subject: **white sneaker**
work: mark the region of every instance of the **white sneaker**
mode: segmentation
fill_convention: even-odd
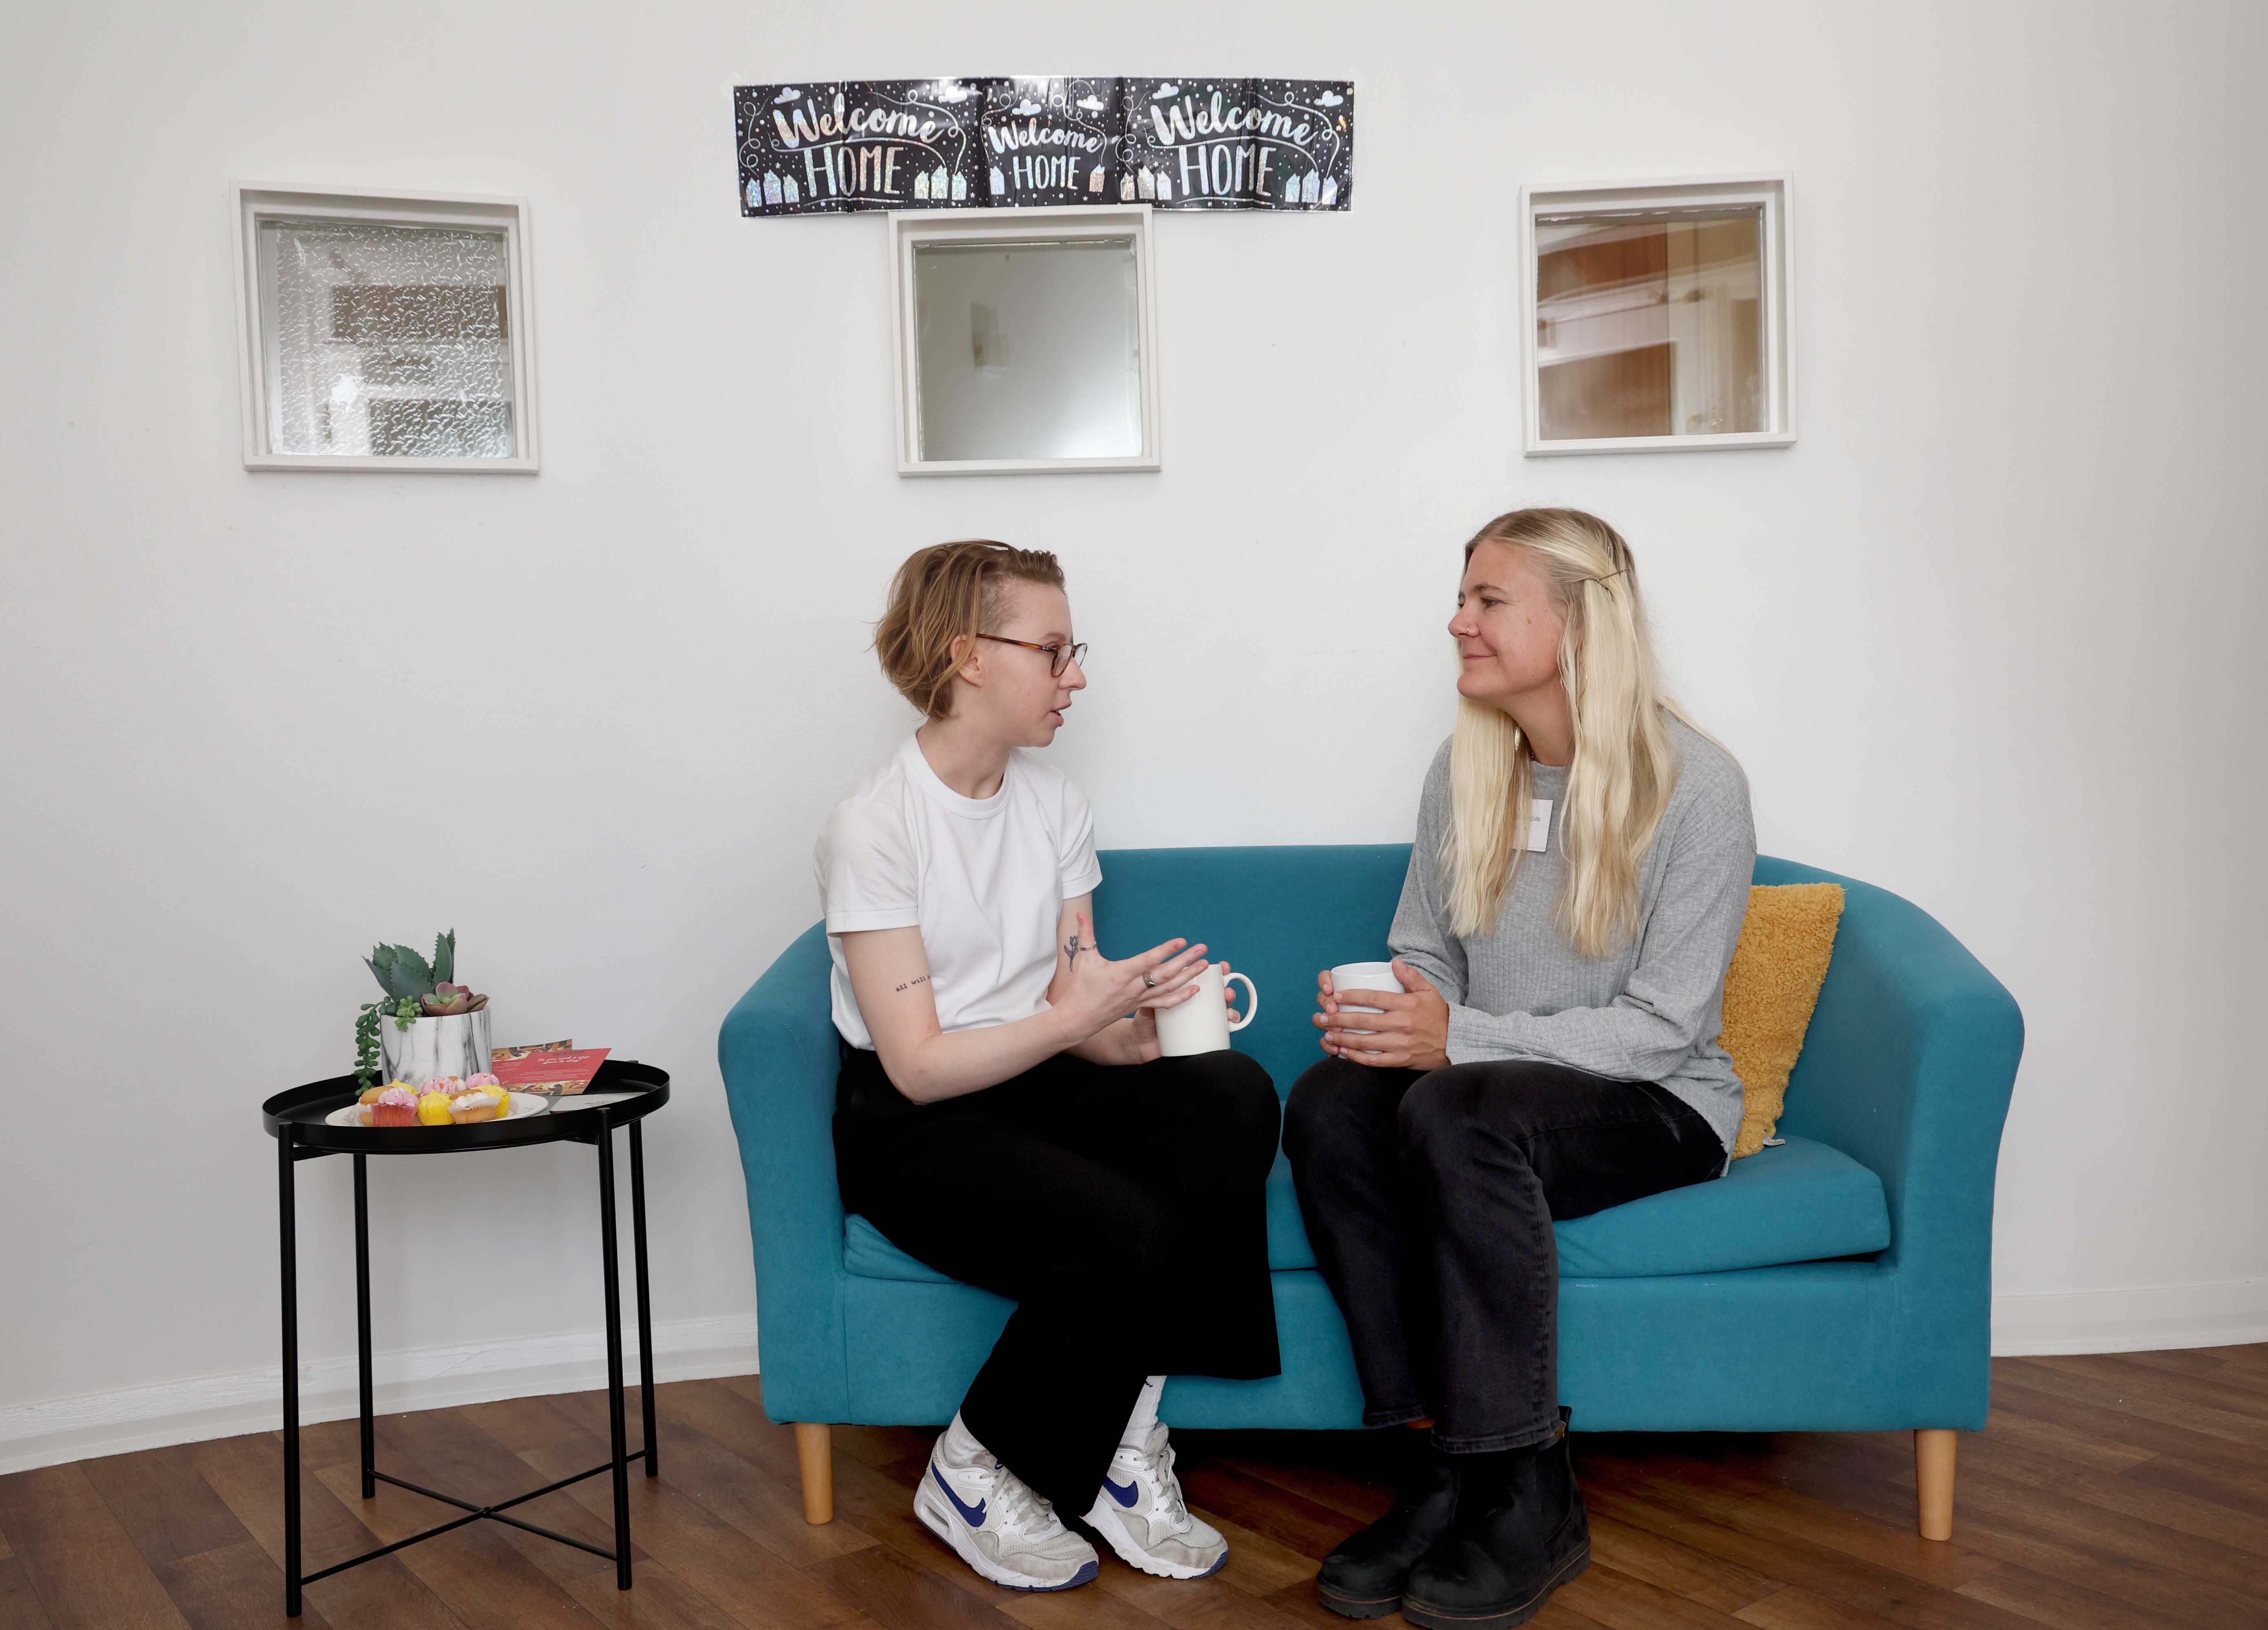
[[[1030,1591],[1062,1590],[1092,1582],[1099,1573],[1098,1555],[1091,1545],[1064,1526],[1049,1502],[989,1454],[979,1450],[970,1465],[949,1465],[946,1435],[940,1435],[913,1502],[917,1518],[983,1578],[1005,1588]]]
[[[1145,1446],[1138,1450],[1123,1443],[1116,1453],[1102,1488],[1085,1519],[1127,1564],[1150,1575],[1174,1579],[1202,1578],[1219,1570],[1227,1560],[1228,1545],[1219,1531],[1189,1512],[1173,1468],[1174,1457],[1164,1423],[1153,1426]]]

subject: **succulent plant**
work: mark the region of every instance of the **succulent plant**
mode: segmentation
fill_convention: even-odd
[[[437,936],[431,962],[407,946],[381,944],[364,960],[390,1001],[421,997],[442,984],[453,980],[454,929]]]
[[[486,995],[474,993],[468,986],[444,982],[437,984],[433,991],[422,996],[420,1000],[425,1017],[438,1017],[478,1011],[484,1008],[488,1000]]]
[[[460,1015],[482,1010],[489,998],[454,982],[455,936],[453,929],[437,936],[431,960],[405,946],[380,944],[364,960],[385,994],[382,999],[359,1008],[357,1023],[357,1079],[364,1086],[374,1084],[379,1059],[378,1024],[381,1017],[393,1018],[399,1028],[407,1029],[417,1017]]]

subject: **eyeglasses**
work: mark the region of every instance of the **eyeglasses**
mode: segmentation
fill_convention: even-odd
[[[1060,677],[1072,663],[1083,664],[1089,645],[1084,642],[1070,645],[1043,644],[981,633],[977,637],[1042,652],[1049,656],[1051,677]]]

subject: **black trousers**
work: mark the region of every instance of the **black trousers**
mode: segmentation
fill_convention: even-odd
[[[1449,1453],[1516,1449],[1548,1442],[1557,1433],[1557,1257],[1552,1223],[1715,1176],[1726,1152],[1706,1121],[1658,1084],[1610,1081],[1572,1068],[1534,1061],[1476,1062],[1419,1073],[1328,1059],[1304,1072],[1288,1100],[1284,1139],[1309,1237],[1348,1325],[1370,1427],[1432,1418],[1435,1443]]]
[[[1072,1518],[1088,1511],[1146,1376],[1184,1372],[1246,1379],[1279,1373],[1278,1348],[1267,1256],[1264,1185],[1277,1150],[1280,1104],[1264,1069],[1232,1050],[1112,1068],[1060,1054],[1016,1079],[961,1097],[917,1106],[895,1092],[874,1053],[850,1051],[843,1067],[834,1130],[843,1200],[908,1253],[952,1276],[1020,1301],[961,1406],[967,1428],[1007,1466]]]

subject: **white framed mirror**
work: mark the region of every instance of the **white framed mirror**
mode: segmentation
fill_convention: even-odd
[[[895,212],[888,217],[894,313],[898,468],[902,475],[1160,469],[1160,464],[1150,206]]]
[[[1525,452],[1528,455],[1788,446],[1794,442],[1793,237],[1791,181],[1785,173],[1616,185],[1523,186],[1521,207]]]

